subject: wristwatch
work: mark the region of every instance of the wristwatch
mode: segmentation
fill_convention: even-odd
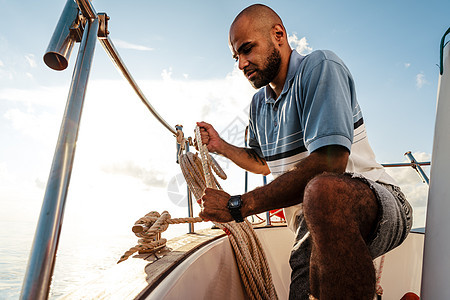
[[[241,222],[245,221],[244,220],[241,213],[242,201],[241,196],[239,195],[234,195],[236,196],[231,196],[228,202],[227,208],[229,209],[230,213],[235,221],[238,223]]]

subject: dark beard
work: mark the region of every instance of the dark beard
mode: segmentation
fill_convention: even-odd
[[[265,62],[263,69],[258,69],[255,77],[250,83],[254,88],[258,89],[269,84],[277,75],[279,71],[281,63],[281,55],[279,51],[274,46],[272,52],[268,57]]]

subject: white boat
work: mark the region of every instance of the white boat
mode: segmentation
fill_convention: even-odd
[[[147,107],[169,131],[176,134],[175,130],[156,112],[136,84],[123,63],[108,35],[106,14],[97,14],[90,0],[78,0],[83,17],[79,17],[77,3],[68,0],[44,60],[55,69],[67,67],[67,57],[78,38],[81,42],[80,51],[75,69],[67,106],[53,163],[41,213],[22,291],[21,299],[47,299],[59,237],[59,233],[70,176],[85,88],[92,58],[93,48],[98,32],[101,43]],[[66,295],[67,299],[227,299],[245,299],[246,296],[228,237],[221,231],[213,229],[185,235],[171,241],[167,244],[173,250],[169,253],[142,254],[114,267],[102,277]],[[447,282],[450,268],[450,247],[446,233],[450,231],[450,223],[444,213],[450,210],[448,199],[449,195],[445,180],[450,176],[450,161],[444,157],[450,150],[449,122],[450,104],[450,47],[442,42],[443,55],[440,81],[431,177],[426,235],[422,232],[412,232],[401,246],[386,254],[379,283],[383,290],[383,299],[399,299],[408,292],[420,294],[422,299],[450,299],[450,286]],[[285,226],[269,225],[256,228],[256,233],[264,248],[277,294],[279,299],[287,299],[290,279],[290,269],[288,263],[289,253],[293,243],[293,233]],[[379,266],[381,261],[379,257],[374,263]]]
[[[62,299],[242,299],[246,299],[245,289],[242,285],[232,248],[226,235],[216,228],[215,232],[207,231],[201,231],[197,234],[188,234],[168,243],[173,248],[172,252],[155,261],[154,255],[138,255],[112,268],[101,277],[89,282],[65,295]],[[380,284],[383,290],[382,299],[399,299],[409,292],[420,295],[424,232],[412,232],[401,246],[388,253],[385,257]],[[288,299],[290,278],[290,268],[288,262],[291,248],[293,244],[294,234],[285,226],[256,227],[255,231],[263,246],[271,272],[278,299]],[[374,263],[379,267],[380,257]],[[188,246],[184,243],[188,240]]]

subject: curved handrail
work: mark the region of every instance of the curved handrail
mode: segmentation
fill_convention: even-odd
[[[450,27],[449,27],[443,36],[441,40],[440,47],[440,75],[444,74],[443,73],[443,53],[445,38],[450,32]]]
[[[106,36],[106,38],[99,39],[103,47],[112,60],[116,66],[122,73],[125,78],[129,83],[144,104],[150,111],[158,121],[170,131],[175,136],[177,135],[176,130],[165,121],[154,108],[147,99],[131,75],[131,74],[125,65],[114,46],[110,38]]]
[[[122,73],[125,78],[129,83],[144,104],[150,111],[159,122],[164,126],[175,136],[177,135],[175,128],[171,126],[164,120],[150,103],[145,96],[139,87],[124,63],[110,38],[108,37],[107,22],[104,25],[105,36],[99,37],[99,41],[100,41],[103,47],[113,62],[116,66]],[[98,15],[93,6],[90,0],[76,0],[83,14],[84,15],[90,18],[97,18]]]

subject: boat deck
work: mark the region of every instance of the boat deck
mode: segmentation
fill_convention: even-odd
[[[172,239],[167,242],[167,246],[172,251],[164,250],[159,251],[155,254],[136,254],[120,264],[115,265],[100,277],[85,283],[62,297],[61,299],[132,299],[145,297],[146,291],[151,290],[174,268],[193,253],[199,248],[225,235],[223,231],[218,229],[202,229],[195,233],[183,235]]]

